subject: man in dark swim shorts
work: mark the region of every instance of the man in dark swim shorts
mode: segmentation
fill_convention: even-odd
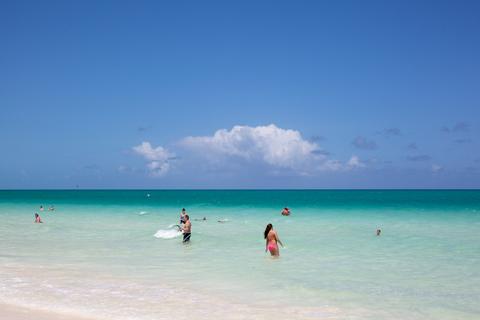
[[[185,215],[185,221],[183,227],[183,242],[185,243],[190,241],[191,235],[191,223],[188,215]]]

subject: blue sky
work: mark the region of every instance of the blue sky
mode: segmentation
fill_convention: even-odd
[[[147,1],[1,1],[0,9],[0,188],[123,188],[480,188],[480,3],[476,1],[179,1],[172,2]]]

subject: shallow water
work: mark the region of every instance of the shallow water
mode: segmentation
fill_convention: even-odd
[[[9,303],[109,319],[208,319],[215,318],[238,319],[265,318],[297,319],[478,319],[480,315],[480,191],[148,191],[0,191],[0,301]],[[264,250],[263,230],[271,222],[285,245],[279,259],[272,259]],[[186,208],[193,221],[191,244],[183,245],[173,225],[177,224],[182,206]],[[279,215],[283,205],[293,209],[290,218]],[[36,210],[42,217],[44,224],[33,224],[33,214]],[[380,237],[374,236],[377,228],[383,229]],[[57,210],[51,212],[46,209],[53,204]],[[38,211],[40,204],[47,208],[42,212]],[[208,221],[194,221],[205,217]]]

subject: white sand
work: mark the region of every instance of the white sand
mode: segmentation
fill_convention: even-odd
[[[11,320],[91,320],[93,319],[83,318],[79,317],[70,315],[38,310],[22,307],[4,304],[0,304],[0,319]]]

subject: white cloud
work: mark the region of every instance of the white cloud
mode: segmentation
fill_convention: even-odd
[[[189,149],[211,153],[216,155],[233,156],[253,161],[260,160],[272,166],[284,168],[296,168],[313,159],[324,159],[326,155],[316,154],[313,153],[321,148],[315,143],[304,140],[299,132],[295,130],[283,129],[272,124],[267,126],[259,126],[255,127],[235,125],[231,130],[222,129],[215,132],[213,136],[186,137],[181,143]]]
[[[441,166],[436,164],[432,164],[432,165],[431,169],[433,173],[437,173],[443,170],[444,168]]]
[[[328,159],[326,154],[316,142],[305,140],[298,130],[284,129],[280,128],[273,124],[266,126],[251,127],[238,125],[229,130],[225,129],[218,130],[211,136],[192,136],[182,139],[181,145],[201,155],[214,162],[218,162],[225,157],[236,157],[251,162],[261,162],[276,168],[290,169],[302,175],[308,175],[316,171],[333,171],[346,170],[363,166],[358,157],[354,157],[345,165],[338,160]]]
[[[358,157],[354,155],[348,161],[346,165],[346,168],[349,169],[362,168],[366,166],[363,162],[362,163]]]
[[[176,155],[170,152],[166,149],[160,146],[153,148],[149,142],[142,142],[141,144],[132,148],[134,152],[140,155],[148,161],[147,166],[149,171],[152,176],[162,176],[168,172],[170,168],[169,160]]]
[[[249,169],[261,170],[266,169],[271,174],[292,173],[305,176],[310,176],[320,172],[345,171],[366,167],[355,154],[346,162],[330,158],[330,154],[321,148],[317,142],[307,140],[303,138],[300,132],[296,130],[280,128],[273,124],[269,125],[253,127],[237,125],[229,130],[223,129],[217,130],[212,136],[190,136],[181,140],[179,144],[187,152],[181,157],[187,160],[182,161],[183,165],[192,165],[195,170],[202,168],[209,170],[222,168],[235,171],[241,166],[252,165]],[[135,153],[143,157],[147,162],[146,166],[151,176],[162,176],[171,170],[171,159],[176,155],[161,146],[154,147],[148,142],[142,142],[141,144],[132,148]],[[127,171],[122,167],[119,171]]]

